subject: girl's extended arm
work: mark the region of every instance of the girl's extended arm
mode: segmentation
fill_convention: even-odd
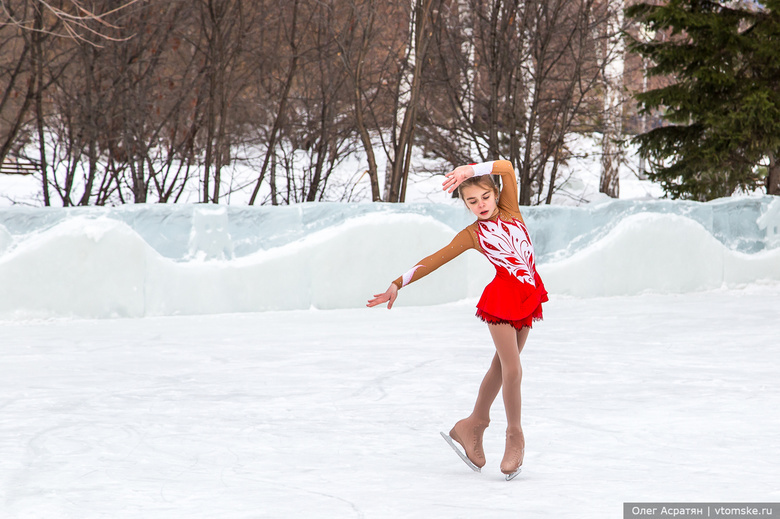
[[[392,282],[390,286],[385,293],[381,294],[375,294],[373,299],[369,300],[366,306],[371,307],[387,302],[387,308],[391,309],[394,302],[397,296],[398,290],[397,286]]]
[[[475,248],[469,231],[465,228],[452,241],[449,245],[422,260],[405,274],[395,280],[383,294],[375,294],[373,299],[368,300],[367,306],[372,307],[387,302],[390,310],[397,296],[399,289],[423,277],[456,257],[469,248]],[[479,164],[459,166],[446,175],[446,179],[443,183],[443,189],[451,193],[466,179],[476,175],[499,174],[502,178],[502,188],[499,206],[519,211],[517,196],[517,183],[515,173],[510,161],[499,160]]]
[[[472,239],[468,230],[464,229],[454,237],[452,241],[448,245],[431,255],[425,258],[400,277],[393,281],[398,289],[420,279],[455,258],[465,251],[473,247]]]
[[[393,282],[385,293],[381,294],[375,294],[373,299],[368,301],[367,306],[372,307],[388,301],[388,309],[390,309],[397,295],[399,289],[423,277],[456,257],[466,250],[473,248],[473,241],[467,228],[458,233],[455,237],[449,244],[435,253],[425,258],[412,268]]]

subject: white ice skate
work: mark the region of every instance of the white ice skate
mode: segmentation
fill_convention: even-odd
[[[459,447],[459,445],[447,434],[443,432],[439,432],[444,439],[450,446],[458,455],[473,471],[477,472],[481,472],[481,469],[474,464]]]
[[[505,474],[505,477],[506,481],[510,481],[520,474],[521,470],[521,468],[519,468],[513,473],[509,474]]]

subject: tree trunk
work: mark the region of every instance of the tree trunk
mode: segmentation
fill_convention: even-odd
[[[51,206],[48,173],[48,163],[46,155],[46,148],[44,128],[43,103],[43,52],[42,43],[43,35],[37,31],[32,33],[33,70],[37,78],[37,86],[35,94],[35,104],[36,124],[40,162],[41,178],[42,190],[44,198],[44,206]],[[39,30],[43,27],[43,15],[41,10],[36,10],[34,27]]]
[[[367,21],[363,32],[354,67],[349,62],[347,56],[347,50],[340,40],[336,39],[341,51],[340,55],[345,68],[352,83],[355,120],[356,127],[365,151],[368,164],[368,175],[370,180],[372,201],[376,202],[381,200],[376,159],[371,139],[365,123],[365,117],[363,105],[363,88],[362,83],[365,60],[373,34],[373,30],[376,11],[373,0],[368,5],[369,12]],[[352,15],[357,15],[354,10]]]
[[[2,143],[0,143],[0,163],[2,163],[15,141],[26,117],[30,106],[35,98],[36,86],[36,74],[32,70],[28,79],[27,90],[24,100],[15,117],[10,130]],[[28,45],[26,41],[23,53],[25,56],[28,51]],[[22,59],[20,59],[20,63],[16,71],[18,74]],[[10,95],[10,87],[7,92],[3,95]]]
[[[422,68],[430,41],[429,25],[434,0],[413,0],[412,21],[410,29],[410,42],[409,61],[411,62],[409,74],[412,77],[405,76],[399,84],[399,102],[404,80],[409,83],[408,99],[398,108],[403,111],[403,120],[398,134],[394,140],[393,153],[389,180],[386,193],[386,202],[402,202],[405,198],[405,191],[410,164],[409,163],[414,142],[415,124],[421,93]]]
[[[212,65],[212,69],[209,73],[209,89],[207,107],[206,140],[206,146],[204,164],[202,202],[207,204],[211,198],[209,194],[210,188],[211,166],[213,162],[214,148],[214,137],[216,122],[216,108],[215,93],[217,80]]]
[[[84,107],[86,118],[86,128],[84,128],[87,141],[88,167],[87,178],[82,196],[77,205],[85,206],[89,204],[95,177],[97,173],[97,113],[99,101],[98,87],[95,76],[96,61],[95,48],[90,45],[84,45],[82,53],[84,64],[83,72],[86,76]],[[138,197],[136,192],[136,202],[138,202]]]
[[[330,117],[328,113],[328,102],[323,92],[321,111],[319,124],[320,130],[317,140],[316,151],[317,158],[308,191],[305,196],[305,201],[312,202],[317,200],[317,192],[319,188],[322,176],[325,158],[328,148],[330,124]]]
[[[271,192],[271,205],[275,206],[279,205],[278,200],[276,182],[276,155],[272,153],[271,160],[269,180]]]
[[[603,82],[604,94],[603,109],[602,155],[601,162],[602,168],[599,191],[613,198],[619,198],[619,170],[622,160],[622,154],[616,141],[622,136],[622,109],[624,54],[624,46],[621,32],[623,21],[623,7],[621,1],[612,0],[607,3],[608,15],[608,22],[605,26],[606,33],[603,40],[604,50]]]
[[[780,161],[777,160],[777,154],[770,152],[769,157],[770,163],[768,169],[767,179],[766,183],[767,193],[770,195],[780,196]]]
[[[528,94],[526,97],[527,101],[526,116],[527,125],[525,133],[525,147],[523,161],[520,168],[519,175],[519,204],[523,206],[530,205],[532,192],[532,177],[531,173],[537,129],[537,121],[539,108],[540,82],[541,75],[538,70],[538,65],[536,72],[530,82],[526,84]],[[529,67],[534,65],[529,64]]]
[[[488,159],[495,160],[499,158],[498,126],[499,112],[499,85],[500,77],[498,68],[500,59],[498,36],[499,11],[501,6],[501,2],[495,1],[491,14],[490,21],[490,42],[492,42],[489,53],[491,62],[489,79],[490,83],[489,137],[488,144]]]
[[[254,205],[256,198],[265,175],[276,144],[276,139],[281,127],[288,102],[293,80],[297,71],[299,59],[296,37],[298,6],[299,1],[295,0],[292,9],[292,19],[289,39],[292,55],[285,83],[267,147],[261,170],[250,198],[249,205]]]

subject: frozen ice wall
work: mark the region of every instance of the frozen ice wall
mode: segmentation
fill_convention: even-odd
[[[318,203],[283,207],[241,207],[194,205],[141,205],[112,208],[4,208],[0,210],[0,319],[72,316],[97,317],[219,313],[282,309],[359,307],[422,258],[448,243],[455,233],[474,219],[460,204],[350,204]],[[524,212],[536,250],[538,269],[551,293],[580,296],[637,294],[645,291],[685,292],[764,280],[780,280],[780,203],[771,197],[720,200],[708,203],[665,201],[615,201],[587,207],[529,207]],[[477,296],[493,274],[492,267],[477,253],[471,250],[422,281],[404,288],[397,304],[414,305],[435,304]]]

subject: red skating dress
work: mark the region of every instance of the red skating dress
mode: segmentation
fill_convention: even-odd
[[[477,305],[477,317],[489,323],[507,323],[518,329],[532,326],[533,321],[542,320],[542,303],[548,301],[548,295],[535,266],[533,245],[519,209],[516,176],[510,162],[501,160],[490,163],[493,169],[476,166],[475,171],[497,174],[502,176],[502,188],[495,214],[485,220],[478,220],[461,231],[450,244],[420,262],[405,274],[394,281],[399,289],[423,277],[468,249],[474,248],[484,255],[496,268],[496,276],[486,287]]]

